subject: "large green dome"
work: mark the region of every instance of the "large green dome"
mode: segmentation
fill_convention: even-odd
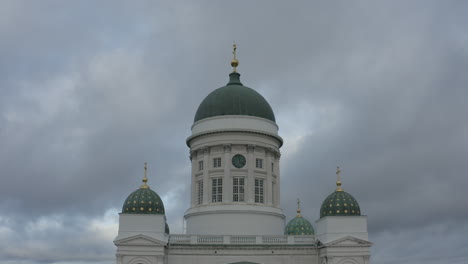
[[[254,90],[241,84],[240,79],[240,74],[236,72],[232,72],[230,75],[230,80],[226,86],[217,89],[210,93],[201,103],[195,115],[194,122],[210,117],[226,115],[242,115],[259,117],[267,119],[275,122],[275,117],[272,109],[269,104],[264,98],[264,97]]]
[[[308,220],[304,218],[298,213],[298,215],[287,223],[285,230],[285,235],[314,235],[314,230],[311,224]]]
[[[357,216],[361,215],[359,205],[355,198],[350,194],[344,191],[339,187],[335,192],[331,193],[323,202],[321,206],[320,213],[320,218],[327,216]]]

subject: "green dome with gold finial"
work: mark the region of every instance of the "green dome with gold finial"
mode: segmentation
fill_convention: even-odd
[[[148,179],[146,175],[147,169],[146,162],[145,164],[145,175],[143,179],[143,185],[138,189],[130,194],[125,201],[122,208],[122,213],[129,214],[165,214],[164,206],[162,201],[159,195],[151,189],[147,184]]]
[[[313,227],[309,221],[301,216],[301,210],[299,206],[300,202],[298,198],[298,203],[297,216],[288,222],[288,223],[285,228],[285,235],[314,235],[314,231]]]
[[[356,199],[350,194],[346,192],[341,188],[340,171],[339,167],[337,167],[337,171],[336,173],[338,178],[336,183],[337,185],[335,192],[331,193],[323,202],[321,206],[320,213],[320,218],[328,216],[361,216],[361,211],[359,205]]]
[[[230,79],[226,86],[220,87],[212,92],[202,101],[197,110],[194,118],[194,122],[207,118],[219,116],[231,115],[260,117],[275,122],[275,116],[271,107],[264,97],[254,90],[243,85],[240,80],[240,75],[236,69],[239,63],[236,57],[236,45],[234,45],[234,57],[230,64],[233,68],[233,72],[229,75]]]

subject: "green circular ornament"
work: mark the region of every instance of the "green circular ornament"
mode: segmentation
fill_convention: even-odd
[[[235,168],[240,168],[244,167],[246,163],[246,159],[243,155],[237,154],[233,156],[232,161],[233,166],[237,167]]]

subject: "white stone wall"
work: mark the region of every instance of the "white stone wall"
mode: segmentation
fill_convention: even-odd
[[[215,205],[213,206],[207,206],[191,208],[186,212],[185,216],[187,220],[187,234],[228,235],[282,235],[284,232],[285,218],[281,209],[266,206],[244,205]]]
[[[197,121],[191,126],[192,135],[195,135],[209,131],[228,130],[240,130],[257,131],[277,135],[278,133],[278,127],[276,123],[272,121],[262,118],[251,116],[224,115],[226,116],[218,116],[212,117]]]
[[[226,144],[206,146],[192,151],[192,181],[191,179],[192,192],[191,203],[192,207],[213,204],[211,197],[212,178],[223,178],[223,203],[233,203],[233,198],[232,185],[234,177],[243,177],[245,181],[245,187],[244,202],[235,202],[240,204],[247,203],[254,204],[254,182],[255,178],[264,179],[264,204],[256,203],[258,205],[265,205],[269,206],[280,207],[280,197],[279,168],[280,154],[277,149],[267,148],[258,145],[248,144]],[[242,168],[236,168],[232,163],[232,157],[237,154],[242,154],[246,159],[246,165]],[[203,181],[203,203],[198,205],[198,181]],[[213,167],[213,159],[221,157],[221,167],[217,168]],[[263,168],[256,168],[256,159],[261,159],[263,164]],[[203,170],[199,170],[199,162],[203,160]]]
[[[316,221],[316,236],[323,244],[328,243],[335,240],[349,236],[368,241],[367,224],[367,216],[327,216]]]
[[[372,244],[368,241],[367,224],[367,216],[327,216],[316,221],[316,238],[322,243],[323,247],[320,248],[319,253],[321,261],[320,263],[327,264],[368,264],[370,256],[370,248]]]
[[[249,262],[263,264],[318,264],[317,250],[313,247],[283,247],[279,246],[259,247],[249,246],[251,247],[206,247],[179,246],[175,247],[170,247],[168,254],[168,264],[226,264],[240,262],[244,261]]]
[[[166,242],[168,241],[168,237],[165,233],[165,227],[166,219],[165,215],[157,214],[131,214],[119,213],[119,226],[118,235],[115,240],[119,240],[141,234],[152,238]]]
[[[192,165],[191,190],[191,206],[185,214],[187,233],[192,234],[226,234],[231,231],[235,234],[273,234],[282,234],[284,230],[284,216],[280,206],[280,150],[282,139],[277,135],[278,127],[274,122],[262,118],[245,116],[223,116],[204,119],[197,122],[192,126],[192,134],[187,141],[190,148],[190,154]],[[244,201],[233,201],[233,181],[235,177],[244,178]],[[222,178],[222,202],[212,200],[213,178]],[[255,201],[255,179],[263,180],[263,202]],[[247,161],[243,168],[236,168],[232,163],[232,158],[238,154],[243,155]],[[203,182],[203,198],[199,204],[199,182]],[[221,167],[213,167],[215,158],[221,158]],[[262,159],[262,168],[256,168],[256,159]],[[199,169],[199,162],[203,161],[203,169]]]

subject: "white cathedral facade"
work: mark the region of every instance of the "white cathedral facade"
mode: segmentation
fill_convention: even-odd
[[[323,200],[319,218],[314,225],[301,216],[299,206],[297,216],[286,225],[284,215],[280,205],[280,151],[283,141],[279,135],[274,113],[267,101],[256,91],[243,85],[236,70],[238,64],[234,49],[234,58],[231,63],[234,68],[227,85],[213,91],[201,103],[196,113],[191,133],[186,142],[190,149],[191,171],[191,203],[185,214],[186,234],[172,234],[169,229],[162,200],[147,184],[146,167],[142,186],[128,196],[119,215],[119,232],[113,243],[117,246],[117,264],[310,264],[369,264],[371,244],[368,240],[367,217],[361,214],[357,201],[342,189],[338,171],[337,189]]]

